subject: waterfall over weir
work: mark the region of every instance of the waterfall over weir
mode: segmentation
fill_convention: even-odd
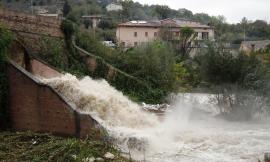
[[[65,96],[70,103],[75,105],[80,112],[89,114],[99,122],[108,132],[110,136],[116,140],[116,145],[124,152],[130,152],[133,159],[139,160],[167,162],[192,161],[219,162],[257,161],[263,157],[263,153],[270,152],[270,130],[269,121],[239,122],[229,122],[213,117],[212,113],[205,111],[210,105],[200,103],[189,100],[179,100],[171,104],[170,110],[161,118],[154,114],[147,112],[141,108],[141,106],[131,101],[120,92],[113,88],[105,80],[94,80],[87,76],[79,81],[76,77],[69,74],[66,74],[60,77],[49,79],[40,79],[45,83],[49,85],[64,96]]]

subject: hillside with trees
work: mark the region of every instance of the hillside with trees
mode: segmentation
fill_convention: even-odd
[[[255,40],[270,39],[270,24],[263,20],[259,20],[253,21],[243,18],[242,21],[236,24],[231,24],[227,22],[225,17],[221,15],[211,16],[205,13],[194,13],[186,9],[180,9],[176,10],[172,9],[167,6],[163,5],[143,5],[137,2],[134,2],[130,0],[120,1],[123,7],[123,10],[118,12],[107,12],[105,6],[110,2],[108,1],[85,0],[77,1],[69,0],[70,5],[72,6],[72,10],[67,16],[78,23],[84,23],[79,21],[82,15],[97,14],[103,15],[103,20],[100,26],[103,30],[110,29],[115,29],[118,23],[133,20],[157,20],[169,18],[179,18],[188,19],[201,22],[201,23],[210,25],[215,28],[216,39],[232,43],[239,43],[246,38],[246,40]]]
[[[235,24],[231,24],[227,22],[225,17],[221,15],[211,16],[205,13],[194,13],[188,9],[182,8],[175,10],[165,5],[143,5],[137,2],[133,2],[132,0],[123,0],[118,2],[123,6],[123,10],[118,12],[106,12],[106,5],[112,2],[116,2],[114,0],[59,0],[55,1],[47,0],[33,0],[33,6],[51,6],[50,8],[54,8],[52,6],[56,6],[61,10],[66,1],[69,5],[64,7],[64,16],[66,16],[70,19],[79,24],[86,24],[90,22],[83,22],[80,16],[87,15],[103,15],[103,19],[99,26],[103,30],[100,35],[102,39],[107,40],[111,40],[115,41],[114,34],[115,36],[115,29],[118,23],[125,22],[131,20],[154,20],[170,18],[179,18],[188,19],[200,22],[204,24],[208,24],[215,27],[216,39],[228,42],[233,43],[239,44],[245,36],[246,40],[255,40],[270,39],[270,24],[263,20],[259,20],[253,21],[243,18],[241,22]],[[1,0],[2,5],[9,8],[31,12],[31,2],[28,0]],[[52,12],[56,12],[56,9],[52,11]],[[69,10],[66,8],[70,6]]]

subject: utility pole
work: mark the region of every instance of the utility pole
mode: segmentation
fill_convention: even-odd
[[[246,41],[246,24],[244,24],[244,41]]]

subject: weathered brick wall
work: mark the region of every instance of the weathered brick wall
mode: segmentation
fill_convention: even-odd
[[[51,78],[61,76],[62,74],[55,69],[54,69],[50,67],[44,63],[35,59],[33,59],[29,62],[31,62],[31,73],[37,76],[41,76],[45,78]]]
[[[63,37],[63,34],[60,29],[61,20],[56,18],[42,16],[26,14],[27,13],[18,12],[0,8],[0,24],[6,27],[11,30],[18,32],[31,33],[41,35],[39,34],[55,37]]]
[[[9,93],[9,97],[10,105],[9,109],[12,127],[16,130],[29,130],[39,132],[48,132],[61,135],[68,136],[85,137],[89,135],[101,138],[103,134],[104,129],[90,116],[81,114],[74,109],[64,98],[50,87],[41,83],[31,74],[22,68],[13,63],[8,64]],[[36,65],[34,67],[41,65],[41,67],[46,66],[41,63],[33,63]],[[51,71],[55,71],[52,68]]]
[[[61,30],[61,20],[57,18],[34,15],[24,13],[0,8],[0,26],[3,26],[12,31],[17,39],[22,43],[23,43],[26,48],[33,53],[40,53],[42,46],[42,38],[47,37],[51,37],[57,39],[63,39],[64,35],[62,31]]]

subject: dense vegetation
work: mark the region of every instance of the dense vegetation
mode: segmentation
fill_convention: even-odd
[[[8,116],[7,107],[8,109],[8,85],[7,80],[6,69],[7,49],[12,40],[12,36],[11,33],[6,30],[2,27],[0,27],[0,129],[5,127],[7,126]]]
[[[143,5],[137,2],[133,2],[132,0],[123,0],[119,2],[123,7],[123,11],[115,12],[106,12],[106,5],[107,5],[115,0],[66,0],[64,11],[64,15],[75,22],[89,26],[91,22],[83,21],[81,18],[82,15],[97,14],[103,15],[103,19],[99,26],[102,30],[96,31],[101,34],[102,39],[107,40],[111,40],[115,41],[115,28],[118,23],[127,21],[132,20],[147,20],[171,18],[180,18],[189,19],[201,22],[205,24],[209,24],[215,27],[216,37],[219,40],[223,40],[229,42],[235,43],[239,43],[243,40],[245,34],[246,40],[251,40],[270,39],[270,25],[265,21],[261,20],[251,21],[245,18],[243,18],[241,22],[234,24],[230,24],[226,22],[226,18],[222,15],[216,16],[210,16],[205,13],[197,13],[195,14],[188,10],[183,8],[176,10],[172,9],[165,5]],[[31,1],[2,0],[3,5],[9,7],[26,11],[31,13],[31,8],[28,6],[31,6]],[[56,1],[48,0],[33,0],[33,6],[50,6],[46,7],[52,11],[50,12],[55,12],[59,9],[63,9],[58,5],[56,5]]]
[[[235,53],[233,54],[230,50],[226,50],[221,44],[216,43],[214,44],[208,44],[208,47],[199,53],[194,60],[198,65],[199,73],[201,77],[201,80],[207,82],[211,91],[216,94],[217,94],[216,98],[218,101],[218,105],[220,109],[220,113],[226,116],[228,115],[235,119],[249,119],[256,113],[263,113],[270,112],[269,106],[270,106],[269,98],[270,84],[269,85],[270,78],[269,67],[265,64],[257,59],[255,55],[249,56],[243,53]]]
[[[114,148],[111,144],[104,141],[97,140],[90,138],[84,140],[73,138],[66,138],[58,137],[47,134],[40,134],[28,132],[0,132],[0,161],[8,162],[9,161],[67,161],[71,162],[80,161],[90,161],[91,158],[103,158],[106,152],[114,153],[115,159],[110,161],[124,162],[129,160],[123,158],[119,155],[119,151]]]
[[[219,84],[223,83],[230,84],[237,84],[241,85],[245,88],[250,88],[257,89],[262,86],[257,83],[258,79],[259,80],[263,81],[267,74],[267,70],[263,64],[259,61],[258,61],[254,55],[248,56],[242,52],[234,54],[229,50],[225,50],[223,46],[217,43],[213,44],[209,43],[207,48],[203,50],[197,55],[195,59],[197,63],[199,63],[200,68],[200,72],[204,80],[212,84]]]

